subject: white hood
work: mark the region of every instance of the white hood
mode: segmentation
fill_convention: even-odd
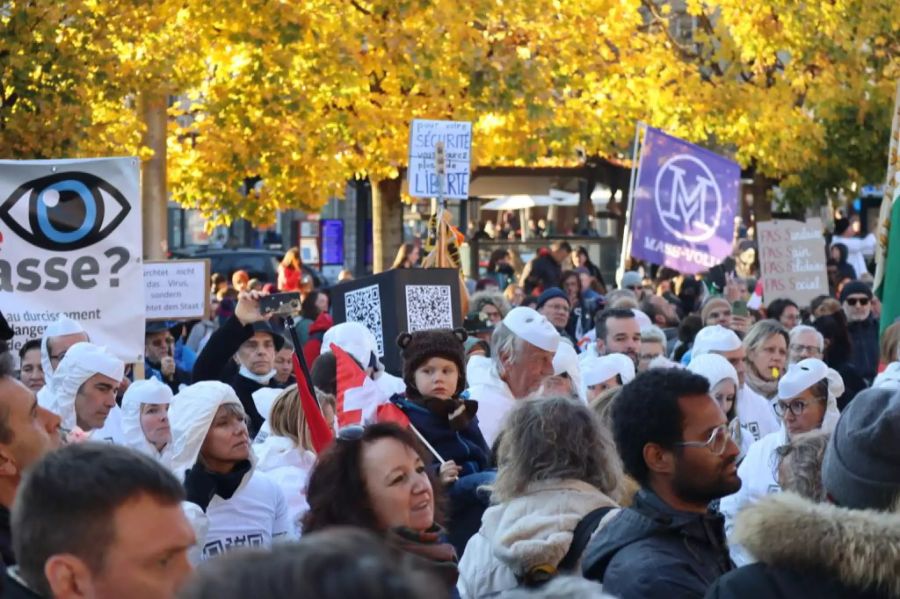
[[[199,456],[202,445],[220,406],[228,404],[234,404],[241,408],[241,403],[233,389],[229,385],[216,381],[202,381],[183,388],[174,398],[169,413],[169,420],[172,428],[173,446],[171,466],[176,475],[183,480],[185,471],[194,466]],[[255,455],[251,450],[250,459],[255,466]],[[250,477],[245,475],[244,482]]]
[[[47,346],[48,338],[85,332],[79,323],[62,314],[60,314],[57,320],[49,325],[44,332],[41,341],[41,364],[46,378],[53,374],[53,370],[49,356],[49,351]]]
[[[873,388],[900,389],[900,362],[896,361],[888,364],[884,371],[877,375],[873,383]]]
[[[141,405],[146,404],[171,404],[173,400],[173,395],[169,386],[154,378],[136,381],[130,384],[123,397],[121,409],[122,413],[122,431],[125,445],[156,459],[165,465],[169,467],[173,451],[173,441],[170,441],[161,454],[147,439],[141,426]]]
[[[46,387],[48,391],[42,398],[46,404],[42,406],[57,414],[61,419],[61,426],[71,431],[77,424],[75,405],[76,394],[81,385],[97,373],[120,382],[124,376],[124,362],[107,351],[105,347],[100,347],[88,342],[79,342],[69,348],[58,369],[48,378]]]
[[[378,361],[376,338],[364,324],[357,322],[344,322],[333,326],[324,334],[321,347],[320,354],[328,352],[332,343],[340,347],[354,357],[365,370],[369,365],[373,353]],[[376,369],[380,371],[385,370],[379,360]]]
[[[493,365],[492,360],[485,356],[475,355],[468,358],[466,366],[466,380],[469,387],[484,384],[489,384],[492,377]]]

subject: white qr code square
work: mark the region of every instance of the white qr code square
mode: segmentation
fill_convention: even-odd
[[[378,285],[373,285],[346,292],[344,297],[345,309],[345,318],[347,322],[358,322],[364,324],[373,334],[376,340],[378,357],[384,357],[384,339],[380,293]]]
[[[407,332],[412,332],[430,329],[453,329],[453,317],[451,297],[451,287],[446,285],[407,285],[406,290],[406,302],[408,325]]]

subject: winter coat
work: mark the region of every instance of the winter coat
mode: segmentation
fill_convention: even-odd
[[[214,494],[206,507],[185,501],[184,510],[197,536],[197,545],[188,555],[193,564],[238,548],[267,548],[278,538],[295,539],[294,528],[289,521],[288,510],[284,495],[276,483],[263,473],[256,470],[256,457],[252,450],[249,457],[250,467],[243,476],[236,490],[228,500]],[[219,408],[223,405],[240,403],[233,389],[219,381],[203,381],[186,388],[173,399],[169,414],[173,437],[172,470],[179,479],[184,481],[189,470],[203,467],[198,464],[201,448]]]
[[[278,270],[278,275],[277,286],[280,291],[285,292],[292,292],[300,290],[301,270],[292,266],[284,266],[279,263]]]
[[[210,339],[198,357],[193,372],[194,382],[207,381],[220,381],[232,386],[250,420],[249,430],[252,438],[256,435],[262,425],[264,418],[257,410],[252,398],[253,393],[263,387],[270,387],[271,384],[263,385],[256,381],[243,376],[233,368],[233,357],[243,343],[255,335],[251,325],[243,326],[236,317],[232,316],[211,335]]]
[[[478,384],[470,382],[469,395],[477,399],[479,404],[479,413],[478,424],[484,438],[489,447],[493,447],[494,443],[502,428],[506,416],[515,406],[516,399],[505,382],[501,380],[495,368],[491,367],[489,375],[479,374],[476,379],[481,378],[482,382]]]
[[[29,588],[19,576],[16,566],[10,566],[5,572],[2,587],[2,599],[42,599],[41,595]]]
[[[532,294],[535,290],[542,291],[552,287],[558,286],[562,272],[561,267],[556,261],[547,249],[542,248],[537,256],[530,261],[525,267],[522,277],[524,290],[526,294]]]
[[[8,566],[15,565],[16,561],[13,551],[12,544],[11,524],[10,519],[11,515],[9,509],[5,506],[0,506],[0,559],[4,566]]]
[[[532,483],[523,495],[507,502],[490,507],[484,514],[480,531],[470,539],[460,563],[460,576],[457,588],[462,598],[493,597],[520,586],[520,578],[534,568],[541,566],[557,566],[569,550],[576,526],[589,512],[602,507],[616,507],[615,502],[590,484],[575,480],[556,480]]]
[[[716,579],[733,568],[726,543],[722,516],[712,512],[701,514],[681,512],[671,507],[651,491],[645,488],[636,494],[633,506],[623,510],[609,521],[588,546],[583,563],[583,573],[586,578],[602,582],[605,592],[623,599],[642,599],[701,598]]]
[[[161,365],[152,363],[149,359],[145,358],[145,378],[154,378],[168,385],[174,394],[178,393],[182,385],[189,385],[191,382],[191,373],[180,368],[176,365],[175,373],[171,379],[166,379],[162,374],[161,369]]]
[[[736,402],[735,412],[740,424],[752,434],[754,440],[757,441],[769,434],[778,431],[781,425],[769,400],[756,392],[745,382],[738,395]]]
[[[309,508],[306,498],[308,480],[316,460],[316,455],[311,451],[302,449],[296,446],[292,439],[285,437],[269,434],[262,442],[253,444],[252,448],[257,458],[256,468],[258,472],[263,472],[280,487],[287,502],[288,517],[294,528],[294,537],[300,538],[300,521]]]
[[[740,568],[720,578],[707,592],[706,599],[754,599],[763,597],[775,599],[795,599],[800,597],[869,599],[900,597],[900,504],[890,513],[867,510],[852,510],[828,504],[817,504],[791,493],[781,493],[764,498],[738,515],[735,536],[759,561],[754,564]]]
[[[849,361],[854,367],[857,373],[869,384],[873,381],[877,373],[880,359],[879,338],[879,320],[870,314],[866,320],[849,322],[848,327],[851,340],[851,346],[852,350]]]
[[[320,355],[325,332],[333,326],[333,318],[326,312],[321,312],[310,326],[308,339],[303,346],[303,354],[309,368],[311,368],[314,361]]]
[[[393,399],[408,417],[411,423],[445,461],[453,461],[461,468],[460,477],[482,471],[489,467],[490,450],[479,428],[477,416],[472,418],[466,427],[459,431],[452,430],[448,420],[436,414],[424,406],[401,397]]]

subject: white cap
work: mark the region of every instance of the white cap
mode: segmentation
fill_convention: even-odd
[[[824,379],[828,379],[828,392],[835,397],[842,395],[844,387],[842,379],[838,373],[826,365],[822,360],[815,358],[807,358],[790,366],[788,370],[778,383],[778,399],[790,399],[796,397],[809,388]]]
[[[642,331],[647,328],[653,325],[652,321],[646,313],[638,309],[634,308],[631,310],[634,315],[639,325],[639,329]]]
[[[629,357],[620,353],[613,353],[600,357],[588,358],[581,362],[581,371],[584,384],[590,386],[604,382],[614,376],[618,375],[624,385],[635,378],[635,368],[633,360]]]
[[[510,329],[516,336],[533,345],[543,350],[555,353],[560,343],[560,334],[546,318],[535,310],[529,307],[515,307],[502,320],[503,325]]]
[[[76,321],[60,313],[56,321],[47,326],[43,334],[41,341],[41,362],[44,373],[46,377],[52,374],[54,370],[50,361],[48,346],[48,340],[53,337],[75,334],[85,332],[81,325]]]
[[[729,380],[733,381],[736,387],[740,386],[736,370],[729,361],[720,355],[712,353],[697,356],[693,356],[687,368],[690,371],[706,378],[709,382],[711,390],[723,380]]]
[[[578,371],[578,356],[571,344],[564,341],[560,342],[555,354],[552,362],[554,370],[554,374],[557,375],[565,373],[569,373],[574,370]]]
[[[691,358],[711,352],[728,352],[736,350],[740,348],[742,344],[740,339],[735,332],[720,325],[714,325],[705,327],[698,332],[696,336],[692,348]]]
[[[173,393],[170,387],[154,377],[148,379],[135,381],[129,385],[123,396],[123,407],[126,403],[149,404],[170,404],[173,398]]]

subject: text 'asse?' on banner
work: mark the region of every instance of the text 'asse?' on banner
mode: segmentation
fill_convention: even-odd
[[[210,265],[209,260],[146,261],[144,265],[145,307],[147,320],[178,320],[203,319],[207,317],[209,304],[210,280],[209,275]]]

